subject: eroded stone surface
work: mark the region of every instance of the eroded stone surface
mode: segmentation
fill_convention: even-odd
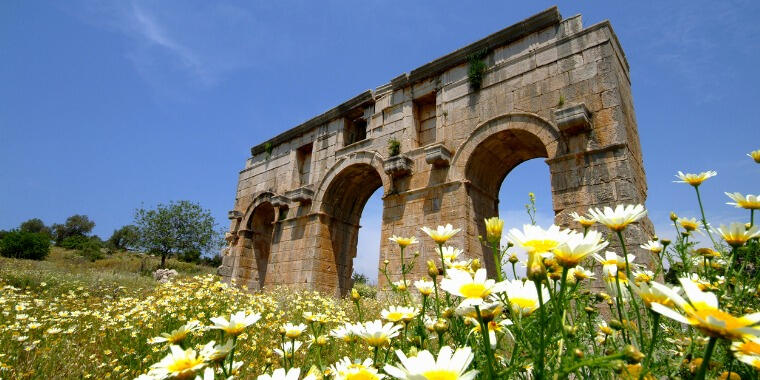
[[[219,271],[226,281],[234,279],[252,289],[278,284],[319,290],[340,295],[348,291],[362,208],[375,189],[383,187],[383,214],[379,266],[388,259],[392,280],[400,277],[398,249],[388,238],[394,235],[418,236],[416,271],[423,275],[427,259],[435,259],[434,244],[418,228],[449,223],[463,230],[450,241],[472,258],[480,258],[492,274],[494,266],[490,253],[478,242],[478,235],[485,235],[483,219],[497,214],[498,191],[504,176],[523,161],[543,156],[550,170],[555,223],[578,229],[567,213],[620,203],[645,203],[646,182],[632,100],[628,62],[608,21],[583,28],[580,16],[562,20],[556,8],[551,8],[362,94],[251,149],[251,155],[240,175],[223,264]],[[468,54],[484,49],[488,52],[484,60],[487,67],[480,90],[474,92],[468,81]],[[561,133],[556,111],[583,103],[583,114],[576,113],[572,133]],[[630,247],[638,247],[652,232],[651,222],[644,220],[626,231]],[[401,159],[388,157],[388,143],[392,138],[401,142]],[[295,202],[285,205],[276,194],[284,194]]]

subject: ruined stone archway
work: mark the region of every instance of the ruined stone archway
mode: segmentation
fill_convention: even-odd
[[[271,250],[275,216],[275,210],[271,202],[272,193],[266,192],[259,195],[251,205],[242,219],[241,227],[238,231],[238,239],[239,249],[241,253],[238,264],[237,277],[244,282],[249,289],[261,289],[266,285],[272,283],[272,279],[267,277],[271,264]]]
[[[331,171],[331,175],[327,176],[318,190],[316,204],[321,212],[321,228],[323,240],[329,240],[329,245],[320,250],[319,261],[328,264],[322,268],[327,271],[327,282],[332,284],[331,290],[341,295],[345,295],[352,286],[351,279],[353,267],[353,260],[357,254],[357,244],[360,226],[359,222],[364,208],[371,195],[379,188],[384,187],[383,177],[380,164],[382,161],[380,157],[373,153],[364,152],[357,155],[353,160],[339,163]]]
[[[466,183],[467,187],[469,212],[476,223],[471,223],[468,227],[473,229],[469,235],[486,236],[485,226],[481,221],[486,218],[499,215],[498,208],[499,201],[498,196],[501,185],[508,174],[521,163],[534,158],[547,158],[555,156],[559,148],[559,131],[548,122],[535,115],[526,113],[512,113],[495,117],[479,125],[459,148],[453,160],[451,176]],[[494,273],[495,264],[488,248],[480,244],[482,256],[489,273]]]
[[[390,280],[400,278],[398,247],[387,239],[392,235],[417,236],[414,279],[424,275],[426,260],[437,260],[432,242],[418,228],[449,223],[464,230],[447,242],[463,249],[467,258],[480,258],[492,271],[494,264],[477,237],[483,234],[483,218],[496,215],[499,186],[514,167],[528,159],[543,157],[549,169],[555,223],[565,227],[579,227],[568,217],[569,212],[624,203],[645,203],[647,186],[632,97],[628,62],[609,21],[583,27],[580,15],[564,19],[554,7],[399,76],[373,90],[366,91],[250,149],[251,153],[239,175],[234,208],[230,213],[229,245],[220,272],[226,281],[237,280],[275,284],[319,290],[331,294],[345,294],[348,289],[361,213],[367,200],[378,187],[383,187],[383,214],[379,261],[387,260]],[[274,221],[268,262],[247,257],[254,247],[254,225],[266,226],[265,222],[248,223],[257,218]],[[473,88],[468,81],[468,55],[482,52],[485,66],[481,88]],[[646,241],[653,228],[647,219],[626,229],[626,238],[633,248]],[[253,212],[266,198],[272,207]]]

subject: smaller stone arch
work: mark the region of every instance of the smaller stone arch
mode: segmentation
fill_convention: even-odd
[[[466,167],[476,148],[488,138],[498,133],[512,130],[525,132],[534,136],[540,140],[546,150],[548,159],[555,157],[562,152],[560,130],[548,121],[535,114],[529,113],[506,113],[490,119],[478,125],[465,141],[459,145],[454,154],[449,173],[449,181],[461,181],[466,179]]]
[[[254,196],[252,202],[247,206],[239,224],[239,227],[242,228],[248,225],[251,218],[256,207],[262,203],[267,202],[271,203],[272,197],[276,196],[273,192],[269,191],[263,191]]]
[[[265,191],[256,196],[248,207],[242,219],[237,232],[238,238],[239,265],[237,276],[251,289],[261,289],[266,285],[274,282],[266,275],[271,272],[271,256],[275,217],[275,209],[270,200],[275,194]]]
[[[323,210],[325,193],[328,187],[341,172],[347,167],[358,164],[365,164],[373,167],[378,173],[381,179],[384,193],[387,194],[390,190],[392,186],[392,181],[384,172],[383,166],[384,158],[376,152],[372,151],[359,151],[342,157],[329,168],[318,183],[316,187],[313,204],[313,210],[318,212]]]

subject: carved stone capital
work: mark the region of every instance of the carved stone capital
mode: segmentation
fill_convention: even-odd
[[[283,207],[287,207],[290,201],[288,197],[280,195],[277,195],[272,197],[270,201],[273,207],[277,207],[279,208]]]
[[[557,125],[561,132],[567,135],[575,135],[582,132],[586,132],[591,130],[591,114],[583,102],[579,104],[571,105],[554,111],[555,120]]]
[[[427,163],[437,167],[442,167],[449,166],[451,158],[451,152],[442,144],[435,144],[424,148],[425,158]]]
[[[314,191],[309,184],[290,191],[286,193],[287,198],[297,202],[304,203],[312,201],[314,195]]]
[[[394,156],[390,157],[383,162],[383,167],[385,172],[392,177],[396,178],[404,176],[411,174],[412,168],[412,160],[403,154],[401,154]]]

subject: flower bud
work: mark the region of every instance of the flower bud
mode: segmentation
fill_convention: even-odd
[[[435,278],[439,275],[439,270],[433,260],[428,260],[427,262],[428,270],[428,274],[435,282]]]
[[[519,260],[515,254],[513,252],[508,259],[511,264],[516,264]]]
[[[387,259],[386,259],[383,261],[384,265],[387,265],[391,262]]]
[[[455,310],[452,308],[446,308],[442,313],[442,317],[448,319],[450,319],[454,314]]]
[[[674,221],[678,220],[678,217],[674,212],[670,212],[670,216],[669,217],[671,221],[676,222]]]
[[[593,308],[588,306],[583,309],[587,312],[585,313],[591,314],[595,313],[596,310]]]
[[[322,335],[320,335],[316,340],[316,344],[319,346],[324,346],[327,344],[327,340],[326,336]]]
[[[624,353],[626,361],[630,364],[636,364],[642,361],[645,355],[632,345],[627,345],[624,349]]]
[[[623,329],[623,325],[622,324],[619,320],[613,319],[611,319],[608,325],[612,328],[619,331]]]
[[[481,263],[479,259],[474,259],[470,264],[471,269],[474,271],[476,271],[481,268]]]
[[[599,302],[610,299],[610,297],[607,293],[603,292],[598,292],[600,293],[595,294],[596,301]]]
[[[357,289],[353,288],[351,290],[351,297],[353,301],[357,301],[360,299],[360,295]]]
[[[576,326],[568,325],[564,325],[563,328],[566,335],[570,337],[574,337],[578,330]]]
[[[533,253],[534,254],[529,254],[527,266],[527,278],[534,281],[541,280],[546,277],[546,269],[542,263],[540,255]]]
[[[573,351],[574,355],[577,359],[583,359],[584,355],[583,351],[577,348]]]
[[[447,331],[449,327],[449,322],[445,319],[439,318],[434,325],[434,330],[438,333],[442,333]]]
[[[667,246],[667,245],[671,244],[671,240],[669,239],[664,238],[660,240],[660,241],[663,246]]]
[[[737,373],[732,371],[733,372],[723,371],[718,377],[719,380],[741,380],[741,376]]]

